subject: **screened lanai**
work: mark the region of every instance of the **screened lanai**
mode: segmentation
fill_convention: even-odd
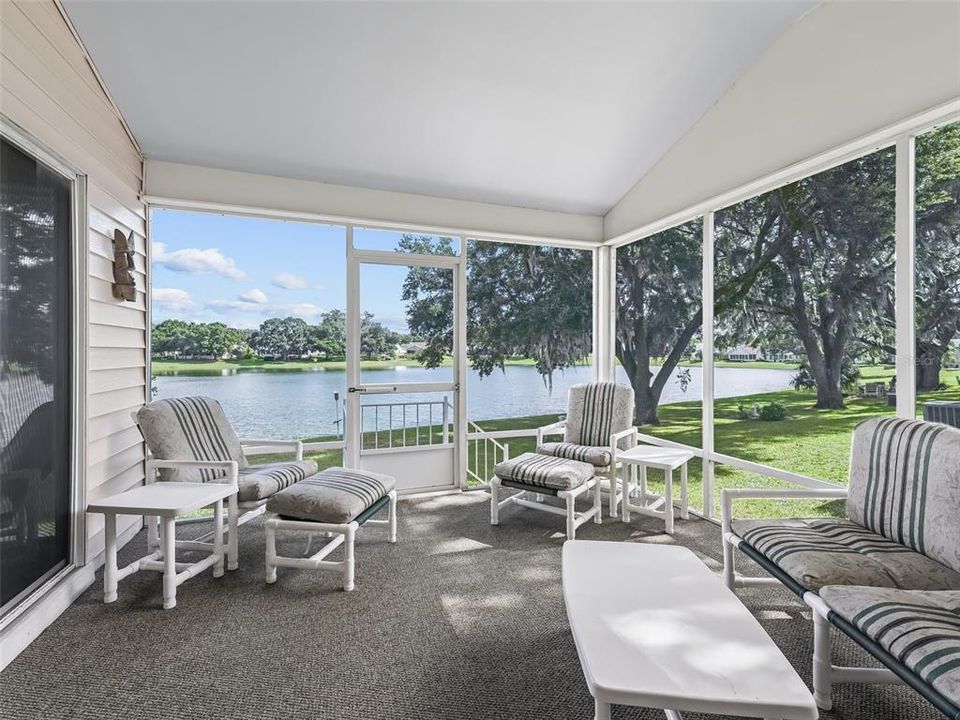
[[[3,248],[0,257],[0,495],[0,715],[7,717],[234,717],[427,718],[960,718],[960,530],[960,85],[960,6],[956,3],[707,2],[435,3],[0,1]]]

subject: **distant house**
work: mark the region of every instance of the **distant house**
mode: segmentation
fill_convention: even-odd
[[[426,342],[418,341],[413,341],[395,345],[395,357],[413,357],[418,355],[426,348],[427,344]]]
[[[725,353],[725,359],[731,361],[755,361],[762,358],[760,349],[745,345],[742,345],[729,349]]]

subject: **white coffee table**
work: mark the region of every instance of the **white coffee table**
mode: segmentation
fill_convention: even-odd
[[[786,720],[814,720],[819,716],[813,697],[788,661],[746,607],[692,551],[678,546],[576,540],[564,542],[562,563],[563,589],[569,621],[588,688],[595,699],[596,720],[609,720],[611,704],[664,709],[669,719],[677,720],[683,711]]]
[[[616,451],[616,461],[623,464],[622,479],[623,509],[622,520],[629,523],[631,512],[664,519],[666,532],[670,534],[674,532],[673,474],[675,470],[680,469],[681,492],[680,515],[682,519],[688,519],[687,463],[695,457],[694,453],[681,449],[647,445],[639,445],[629,449]],[[665,487],[664,496],[650,495],[647,490],[647,468],[664,470]],[[636,487],[638,467],[640,472],[640,505],[631,503],[631,489]]]
[[[104,603],[116,601],[118,581],[140,570],[163,572],[163,608],[170,609],[176,607],[176,587],[211,566],[215,577],[222,577],[224,570],[223,515],[223,500],[239,491],[234,483],[155,482],[106,497],[88,505],[87,512],[105,514],[105,526]],[[158,516],[161,521],[161,542],[160,549],[121,568],[117,568],[116,515]],[[175,517],[212,505],[214,513],[213,553],[195,563],[176,563]]]

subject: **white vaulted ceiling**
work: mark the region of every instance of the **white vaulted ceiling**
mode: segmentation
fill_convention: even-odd
[[[362,2],[65,0],[63,4],[147,158],[315,181],[559,211],[604,214],[630,189],[812,2]]]

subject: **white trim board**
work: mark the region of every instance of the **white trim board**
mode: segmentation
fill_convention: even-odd
[[[145,162],[145,199],[151,204],[188,210],[194,209],[331,223],[466,236],[473,238],[527,243],[594,247],[602,241],[603,220],[600,216],[563,213],[336,185],[151,160]]]

